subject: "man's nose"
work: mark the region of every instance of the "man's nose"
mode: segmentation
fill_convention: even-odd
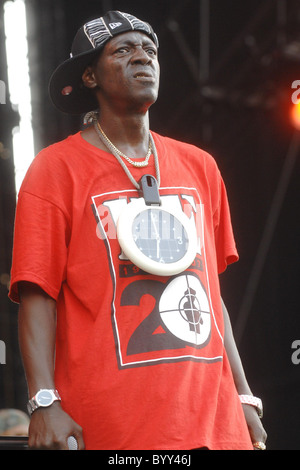
[[[135,48],[132,57],[132,62],[136,62],[146,64],[152,61],[152,59],[148,54],[143,48],[142,46],[138,46],[136,47]]]

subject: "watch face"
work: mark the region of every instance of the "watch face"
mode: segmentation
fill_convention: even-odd
[[[187,232],[181,222],[171,213],[160,209],[150,208],[139,213],[132,222],[132,233],[134,241],[137,247],[145,256],[154,261],[160,263],[173,263],[178,261],[184,257],[187,252],[189,244],[189,240]]]
[[[40,406],[48,406],[53,401],[53,397],[51,393],[47,390],[41,390],[37,395],[37,401]]]

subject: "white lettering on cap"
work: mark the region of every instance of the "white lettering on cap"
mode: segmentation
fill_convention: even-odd
[[[109,23],[109,27],[112,29],[115,29],[123,25],[122,24],[121,22],[115,22],[113,23]]]

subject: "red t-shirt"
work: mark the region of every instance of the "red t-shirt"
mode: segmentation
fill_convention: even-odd
[[[224,330],[218,274],[238,258],[233,236],[225,188],[214,158],[193,146],[153,134],[159,158],[161,178],[160,196],[178,210],[183,210],[195,222],[198,235],[198,253],[192,266],[182,273],[171,277],[160,277],[145,273],[131,263],[121,251],[116,235],[116,221],[124,206],[139,195],[115,157],[89,144],[78,133],[38,153],[22,185],[17,204],[10,298],[18,303],[17,281],[26,280],[37,284],[57,301],[56,386],[61,395],[63,408],[82,426],[87,449],[191,449],[205,446],[211,449],[251,449],[252,445],[223,344]],[[145,173],[155,174],[153,155],[147,168],[129,168],[137,181]]]

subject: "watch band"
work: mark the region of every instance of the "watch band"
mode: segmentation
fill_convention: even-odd
[[[54,401],[61,401],[61,398],[58,391],[53,389],[40,389],[36,394],[35,396],[34,396],[28,401],[27,406],[28,412],[30,416],[37,409],[41,407],[47,407],[52,405]],[[50,400],[45,404],[39,402],[39,394],[42,392],[46,392],[50,394]]]
[[[259,418],[262,418],[263,416],[263,409],[262,400],[259,398],[255,397],[251,395],[239,395],[240,400],[242,404],[247,404],[255,407],[257,411]]]

